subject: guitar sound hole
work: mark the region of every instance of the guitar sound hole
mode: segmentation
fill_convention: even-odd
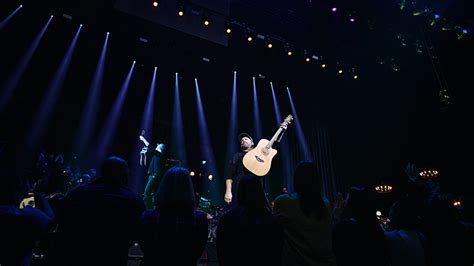
[[[255,156],[256,160],[261,163],[265,163],[263,162],[265,161],[257,156]]]

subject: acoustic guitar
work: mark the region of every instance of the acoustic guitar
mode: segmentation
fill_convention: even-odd
[[[281,124],[279,128],[270,141],[266,139],[261,139],[256,147],[245,154],[243,158],[243,165],[252,173],[258,176],[263,176],[267,174],[271,168],[271,164],[273,157],[277,154],[277,150],[273,149],[272,147],[275,141],[280,140],[282,133],[292,121],[294,116],[288,115]]]

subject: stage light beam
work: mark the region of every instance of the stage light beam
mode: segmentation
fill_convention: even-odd
[[[43,136],[44,132],[48,126],[48,121],[53,109],[56,104],[59,94],[61,88],[64,82],[77,41],[82,28],[80,25],[71,43],[62,60],[58,69],[54,75],[48,87],[48,90],[46,94],[43,98],[35,118],[34,123],[29,131],[28,144],[29,148],[34,151],[37,147],[41,141]]]
[[[24,5],[19,5],[16,9],[7,16],[4,20],[0,22],[0,30],[12,19],[23,6]]]
[[[103,78],[107,48],[109,35],[107,33],[96,68],[94,76],[89,89],[89,93],[84,106],[77,137],[76,136],[75,149],[74,147],[75,154],[79,159],[79,163],[89,163],[92,158],[85,156],[89,149],[90,140],[92,135],[95,130],[98,108],[100,100],[100,94],[102,87]]]
[[[20,59],[9,78],[5,82],[2,87],[2,92],[0,100],[0,111],[4,111],[3,110],[10,99],[12,95],[14,90],[17,86],[28,65],[32,58],[39,45],[39,44],[43,37],[53,17],[51,16],[41,30],[37,35],[28,49],[26,53]]]
[[[174,158],[180,161],[182,166],[186,167],[187,163],[186,146],[185,147],[184,127],[181,106],[179,84],[179,77],[178,73],[175,73],[175,87],[174,96],[172,128],[172,134],[171,139],[172,147],[172,154]]]

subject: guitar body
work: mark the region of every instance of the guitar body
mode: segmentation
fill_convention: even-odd
[[[270,148],[266,148],[270,141],[266,139],[261,139],[256,147],[245,154],[243,158],[243,164],[249,171],[258,176],[263,176],[267,174],[271,168],[271,164],[273,157],[277,154],[277,150]]]

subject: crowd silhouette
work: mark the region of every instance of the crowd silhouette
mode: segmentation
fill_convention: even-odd
[[[474,226],[453,205],[450,196],[440,192],[439,184],[425,182],[409,174],[406,189],[391,205],[387,224],[376,217],[376,191],[368,186],[352,186],[345,197],[341,192],[332,203],[321,194],[321,180],[314,162],[300,162],[293,173],[294,192],[282,194],[269,203],[258,176],[246,174],[239,181],[237,191],[237,204],[219,217],[215,241],[216,265],[420,265],[471,265],[474,261]],[[96,175],[86,177],[66,191],[50,175],[59,174],[40,164],[33,183],[17,171],[13,164],[2,163],[0,175],[0,265],[130,265],[129,249],[135,246],[142,251],[139,261],[140,265],[211,265],[207,248],[210,227],[209,214],[198,209],[198,201],[189,172],[186,168],[175,166],[166,171],[154,196],[154,208],[146,209],[142,196],[135,193],[128,187],[129,171],[127,162],[121,158],[114,156],[105,159]],[[53,156],[50,162],[63,163],[58,158]]]

